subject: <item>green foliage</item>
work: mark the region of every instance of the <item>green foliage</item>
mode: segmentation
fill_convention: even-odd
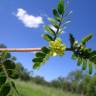
[[[36,77],[31,77],[32,82],[33,82],[39,85],[47,85],[48,83],[43,77],[39,76],[34,76]]]
[[[16,87],[15,82],[11,81],[11,85],[15,90],[18,95],[19,96],[19,93]]]
[[[82,58],[78,57],[77,66],[78,64],[78,66],[82,64]]]
[[[94,75],[91,79],[88,85],[87,86],[87,91],[86,95],[89,96],[96,96],[96,75]]]
[[[60,0],[60,2],[58,4],[58,11],[60,15],[63,15],[65,10],[64,9],[64,0]]]
[[[66,93],[66,96],[81,96],[78,94],[73,93],[60,90],[57,90],[57,89],[44,86],[35,84],[31,82],[27,82],[27,85],[26,82],[18,81],[16,81],[16,84],[20,94],[20,96],[65,96]]]
[[[77,64],[78,66],[82,66],[82,70],[86,70],[88,66],[89,72],[91,75],[92,73],[93,67],[93,63],[96,68],[96,51],[93,50],[89,48],[88,49],[86,45],[89,40],[93,37],[93,34],[90,34],[86,36],[82,39],[80,43],[79,43],[71,33],[69,34],[70,48],[67,48],[65,44],[63,43],[61,37],[60,39],[60,35],[62,35],[62,33],[64,26],[66,23],[66,16],[69,16],[70,12],[66,11],[68,7],[68,4],[67,6],[64,0],[60,0],[58,4],[57,8],[54,8],[52,9],[54,18],[48,18],[49,21],[54,28],[53,30],[49,25],[45,25],[45,31],[49,32],[47,33],[49,34],[44,34],[43,37],[47,42],[48,40],[48,46],[42,48],[41,52],[37,52],[35,55],[35,57],[32,61],[34,62],[33,68],[38,68],[49,59],[50,56],[55,56],[60,55],[58,56],[63,56],[65,51],[72,51],[72,59],[77,60]],[[42,50],[48,49],[47,53]],[[57,30],[54,30],[55,29]]]
[[[96,94],[96,75],[94,75],[90,76],[90,75],[84,72],[83,74],[83,71],[77,70],[78,71],[73,71],[69,73],[69,74],[66,78],[64,77],[58,77],[58,78],[53,80],[50,82],[49,83],[49,87],[51,87],[55,89],[56,88],[58,90],[63,90],[64,93],[65,91],[68,92],[72,92],[73,94],[76,93],[81,95],[79,96],[83,95],[81,96],[95,96]],[[34,82],[37,84],[45,86],[48,86],[47,83],[44,83],[47,81],[43,80],[45,79],[39,76],[35,76],[37,77],[33,77],[32,80]],[[69,94],[68,96],[70,96]]]
[[[39,57],[35,58],[31,61],[36,62],[42,62],[43,60],[43,58],[41,57],[37,58]]]
[[[70,41],[71,47],[73,54],[72,55],[72,59],[76,59],[75,60],[77,59],[77,65],[80,65],[78,66],[82,65],[82,70],[86,70],[88,66],[89,70],[89,74],[92,74],[93,67],[92,66],[93,64],[96,65],[96,51],[94,51],[91,49],[86,47],[85,44],[91,39],[93,35],[91,34],[90,34],[82,39],[80,43],[80,44],[76,41],[72,34],[70,34]]]
[[[53,38],[48,34],[44,34],[43,37],[45,40],[49,41],[53,41]]]
[[[32,60],[34,63],[33,67],[34,69],[38,68],[49,59],[50,55],[50,49],[46,47],[42,47],[41,52],[37,52],[35,55],[36,57]]]
[[[2,76],[2,74],[0,74],[0,88],[6,81],[6,76]]]
[[[69,34],[70,38],[69,41],[70,39],[70,45],[73,50],[74,45],[73,47],[75,40],[75,39],[71,33]]]
[[[30,80],[30,74],[29,73],[31,72],[29,72],[23,67],[21,63],[16,63],[16,67],[15,70],[17,71],[14,71],[18,74],[15,76],[19,77],[19,79],[23,81],[27,81]]]
[[[92,62],[90,62],[89,65],[89,74],[92,74],[92,68],[93,70],[92,66]]]
[[[0,96],[6,96],[10,93],[11,89],[11,87],[9,83],[6,83],[3,85],[2,86],[0,89]]]
[[[89,57],[90,61],[91,61],[96,64],[96,51],[92,51],[90,54],[90,59]]]
[[[61,39],[58,39],[60,34],[62,33],[63,27],[64,21],[63,23],[64,14],[67,15],[65,14],[64,1],[62,0],[60,0],[59,4],[58,2],[58,6],[59,7],[55,8],[52,9],[54,18],[48,18],[49,21],[54,28],[53,30],[50,26],[46,25],[45,26],[44,28],[46,32],[47,30],[48,34],[44,34],[43,37],[47,42],[48,40],[48,45],[49,43],[48,47],[42,47],[42,48],[41,52],[37,52],[35,55],[35,59],[34,57],[32,61],[34,62],[33,67],[34,69],[38,68],[49,59],[50,56],[57,56],[55,55],[63,56],[64,54],[65,49],[66,51],[66,45],[64,44],[63,43]],[[48,50],[46,54],[46,52],[43,51],[45,51]],[[57,30],[54,30],[55,29]]]
[[[55,33],[52,28],[51,28],[47,25],[46,24],[45,29],[46,31],[53,35],[55,35]],[[56,21],[52,21],[54,20],[50,18],[49,20],[53,23],[54,26],[56,24],[54,22]]]
[[[5,68],[9,70],[9,69],[12,70],[10,69],[15,69],[15,63],[14,62],[10,60],[5,60],[7,61],[3,61],[5,62],[3,63],[5,67]]]
[[[88,36],[84,37],[81,41],[81,42],[84,46],[93,36],[93,34],[89,34]]]
[[[59,15],[57,10],[54,8],[53,9],[53,13],[54,17],[57,21],[61,21],[61,19]]]
[[[15,66],[16,68],[15,63],[15,62],[10,59],[11,58],[11,54],[9,58],[9,53],[8,54],[6,50],[5,52],[0,53],[0,96],[7,96],[10,92],[11,91],[13,86],[12,87],[11,81],[12,79],[16,79],[19,77],[16,77],[17,73],[16,71],[15,73]]]
[[[44,46],[45,47],[42,47],[41,51],[46,54],[48,54],[50,51],[50,49]]]
[[[36,52],[36,57],[40,58],[41,57],[45,57],[47,55],[45,53],[39,52],[37,54]]]
[[[77,65],[82,66],[82,70],[86,70],[88,66],[89,72],[89,74],[92,74],[93,68],[93,63],[96,68],[96,51],[86,47],[87,42],[94,36],[91,34],[90,34],[83,38],[79,44],[78,42],[70,32],[69,36],[70,44],[70,48],[66,48],[66,45],[61,41],[63,41],[60,37],[61,34],[62,36],[62,32],[66,23],[66,16],[70,15],[69,14],[66,10],[67,5],[64,4],[66,4],[64,0],[60,0],[58,4],[57,8],[53,8],[53,14],[54,18],[48,18],[49,21],[54,29],[52,29],[49,25],[45,25],[45,31],[49,32],[46,35],[44,32],[43,38],[48,42],[48,46],[46,46],[42,47],[40,52],[38,52],[35,54],[35,58],[32,60],[34,64],[33,63],[33,68],[36,69],[40,67],[43,64],[52,56],[63,56],[65,51],[72,51],[72,59],[78,60],[77,61]],[[15,83],[11,80],[13,79],[17,79],[20,74],[23,79],[29,78],[29,74],[19,66],[21,68],[17,68],[17,67],[14,61],[17,59],[13,57],[12,58],[11,54],[5,51],[0,53],[0,96],[7,96],[13,88],[15,91],[17,95],[18,93],[18,92],[15,86]],[[72,86],[74,92],[74,90],[76,91],[78,81],[77,83],[76,79],[75,77],[75,80],[72,80]],[[60,80],[52,82],[55,84],[58,84],[55,86],[61,86]],[[2,45],[0,45],[1,48],[5,47],[6,49],[6,46]],[[92,95],[90,96],[94,96],[96,95]],[[64,84],[64,83],[65,82],[61,83]],[[20,73],[19,75],[17,74]],[[83,87],[85,87],[84,85]],[[55,29],[57,30],[54,30]],[[20,72],[21,71],[23,72]],[[60,83],[57,83],[58,82]]]
[[[86,70],[87,66],[87,60],[82,59],[84,60],[81,62],[83,62],[82,67],[83,70]]]

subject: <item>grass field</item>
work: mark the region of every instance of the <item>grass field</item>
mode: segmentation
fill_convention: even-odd
[[[16,85],[18,90],[19,90],[20,96],[81,96],[79,95],[66,92],[61,91],[63,90],[59,90],[52,88],[43,86],[34,84],[34,83],[27,82],[27,83],[19,81],[16,81]]]

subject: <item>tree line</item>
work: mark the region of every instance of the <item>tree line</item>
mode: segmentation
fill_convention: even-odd
[[[20,71],[19,76],[20,76],[19,79],[24,81],[26,82],[30,82],[35,83],[39,85],[51,87],[55,88],[59,90],[63,90],[64,92],[67,91],[69,92],[81,94],[81,96],[96,96],[96,75],[90,76],[89,74],[85,73],[82,71],[78,70],[70,72],[68,76],[66,77],[59,77],[56,79],[50,81],[46,81],[43,77],[39,76],[36,76],[30,75],[28,71],[24,69],[24,66],[22,71],[21,69],[21,73]]]

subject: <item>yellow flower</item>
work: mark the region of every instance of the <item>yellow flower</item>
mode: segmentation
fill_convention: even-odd
[[[66,46],[62,43],[61,39],[58,38],[54,41],[49,42],[49,46],[51,50],[51,55],[53,56],[60,55],[60,56],[64,55],[64,50],[65,52]]]

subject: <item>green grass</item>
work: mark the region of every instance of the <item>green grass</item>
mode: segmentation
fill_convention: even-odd
[[[27,82],[25,83],[26,82],[16,81],[16,85],[18,90],[19,90],[20,96],[81,96],[79,95],[66,92],[61,91],[63,90],[59,90],[52,88],[43,86],[34,84],[34,83]]]

